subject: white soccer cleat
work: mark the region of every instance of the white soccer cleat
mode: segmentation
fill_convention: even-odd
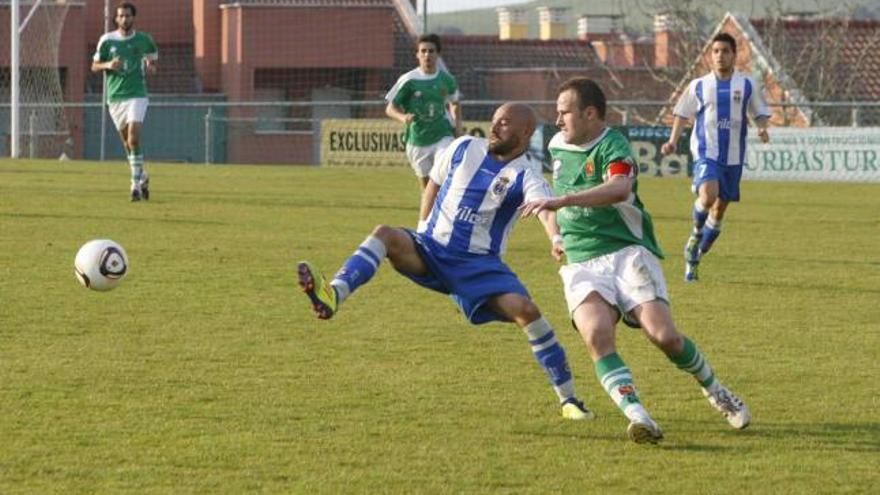
[[[710,404],[723,415],[730,425],[736,429],[744,429],[750,424],[751,416],[749,409],[741,399],[722,385],[715,393],[711,393],[707,390],[703,388],[703,393],[707,398]]]
[[[627,429],[627,434],[630,439],[637,444],[648,443],[656,444],[663,439],[663,434],[658,424],[649,417],[642,417],[631,421]]]

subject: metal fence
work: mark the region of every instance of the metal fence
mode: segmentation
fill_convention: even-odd
[[[152,97],[141,140],[147,154],[152,160],[197,163],[319,163],[320,129],[324,119],[384,119],[384,101],[367,101],[317,102],[312,101],[226,102],[219,96],[197,100],[188,95],[174,96],[161,95]],[[113,160],[125,158],[115,130],[110,125],[102,135],[100,123],[103,106],[97,101],[82,103],[23,105],[22,149],[31,158],[57,158],[61,156],[97,160],[103,157]],[[805,127],[880,127],[880,102],[816,102],[808,104],[770,104],[775,111],[774,125]],[[610,125],[669,125],[663,120],[670,103],[663,101],[609,101],[607,118]],[[465,120],[489,121],[494,110],[503,101],[462,101]],[[555,120],[555,101],[524,101],[534,107],[544,125],[552,127]],[[8,104],[0,107],[0,155],[9,156]],[[256,140],[267,142],[259,151],[259,159],[248,159],[248,144]],[[58,108],[63,108],[66,118],[44,118],[45,113],[58,114]]]

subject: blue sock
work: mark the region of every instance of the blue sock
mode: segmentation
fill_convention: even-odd
[[[529,339],[529,343],[536,359],[546,373],[561,403],[575,397],[574,385],[564,349],[557,340],[550,324],[544,317],[541,317],[522,328]]]
[[[703,235],[700,241],[699,250],[702,255],[708,252],[721,233],[721,222],[711,217],[707,220],[703,231]]]
[[[693,205],[692,214],[694,229],[694,233],[700,234],[707,220],[709,213],[708,209],[705,209],[698,198]]]
[[[358,247],[353,255],[345,262],[340,270],[335,275],[331,284],[336,290],[339,304],[359,287],[367,282],[373,277],[386,254],[386,248],[383,242],[376,237],[371,235]]]

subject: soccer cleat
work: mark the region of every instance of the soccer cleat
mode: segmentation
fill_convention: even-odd
[[[687,282],[695,282],[699,280],[698,273],[698,263],[693,263],[687,262],[685,268],[685,273],[684,280]]]
[[[141,192],[138,188],[134,188],[131,190],[130,197],[130,201],[132,202],[136,202],[141,200]]]
[[[595,418],[595,414],[591,411],[580,401],[575,398],[568,398],[562,405],[562,414],[563,418],[573,420],[591,420]]]
[[[701,257],[699,249],[700,242],[702,237],[702,233],[692,232],[687,241],[684,250],[684,256],[686,264],[685,274],[684,278],[686,282],[693,282],[698,280],[698,274],[697,267]]]
[[[686,263],[695,264],[699,262],[701,253],[699,251],[699,247],[702,236],[702,234],[695,233],[691,233],[686,243],[684,250],[684,256]]]
[[[751,418],[750,412],[748,408],[740,398],[723,386],[721,386],[716,392],[712,393],[703,388],[703,393],[707,398],[710,404],[721,413],[732,427],[738,429],[744,429],[750,424]]]
[[[648,417],[645,417],[632,421],[627,428],[627,434],[630,439],[637,444],[648,443],[656,444],[663,439],[663,434],[658,424]]]
[[[149,177],[145,175],[144,179],[140,183],[140,187],[142,199],[146,201],[150,200]]]
[[[319,319],[329,319],[337,312],[337,294],[335,289],[331,285],[327,283],[322,274],[307,261],[299,262],[297,269],[299,284],[311,301],[313,309]]]

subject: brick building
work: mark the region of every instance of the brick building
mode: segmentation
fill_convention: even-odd
[[[325,118],[385,117],[380,99],[400,74],[416,65],[411,43],[421,28],[414,0],[154,0],[140,3],[135,27],[152,34],[160,48],[160,72],[148,81],[154,101],[191,101],[199,99],[224,102],[218,138],[212,141],[216,160],[237,163],[314,163],[317,159],[313,122]],[[577,20],[578,37],[566,37],[570,11],[557,8],[540,8],[541,39],[525,39],[521,9],[499,9],[499,36],[444,36],[443,59],[460,83],[465,100],[553,101],[558,84],[572,75],[596,78],[613,101],[671,101],[675,81],[684,81],[706,69],[706,53],[692,64],[683,64],[676,48],[680,38],[666,16],[656,16],[654,36],[633,39],[623,31],[620,16],[583,16]],[[741,39],[737,65],[762,79],[772,102],[804,103],[774,117],[775,123],[796,125],[839,120],[841,116],[809,107],[809,98],[873,100],[880,98],[877,22],[851,22],[842,27],[831,21],[792,20],[769,23],[728,13],[717,27]],[[65,102],[96,101],[101,90],[101,76],[89,73],[89,60],[104,26],[103,0],[44,0],[44,8],[63,5],[68,11],[59,40],[58,63]],[[206,137],[203,127],[205,108],[152,109],[144,134],[156,159],[201,161]],[[95,122],[101,113],[76,107],[67,112],[75,157],[95,158]],[[823,57],[834,57],[836,79],[822,79],[815,70],[788,69],[802,66],[803,49],[814,37],[833,34],[838,44]],[[669,116],[648,105],[611,110],[610,122],[653,123]],[[487,120],[495,103],[465,107],[466,119]],[[8,65],[8,37],[0,39],[0,66]],[[281,101],[287,105],[239,106],[235,103]],[[554,109],[550,106],[537,109],[546,121],[554,119]],[[0,3],[0,23],[9,24],[9,10]],[[28,64],[50,66],[55,62],[30,59]],[[183,151],[167,145],[171,140],[190,149]],[[345,105],[313,104],[331,101],[351,102]],[[286,123],[265,125],[265,117]],[[47,31],[31,28],[29,36]]]

